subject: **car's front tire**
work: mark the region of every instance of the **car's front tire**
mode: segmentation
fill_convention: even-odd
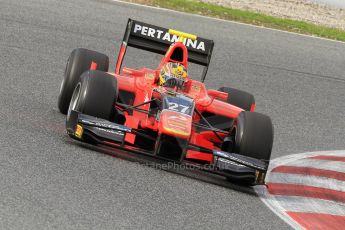
[[[260,113],[254,112],[243,111],[239,115],[236,122],[235,146],[234,151],[242,155],[247,156],[254,158],[268,161],[270,159],[273,142],[273,126],[270,118],[266,115]]]
[[[115,106],[118,94],[117,81],[115,77],[107,73],[97,70],[93,71],[87,71],[83,73],[81,77],[74,90],[68,111],[67,120],[71,110],[75,110],[84,114],[111,121],[115,121],[114,120],[117,114]]]
[[[229,146],[227,151],[240,154],[241,155],[262,160],[268,163],[270,159],[273,144],[274,132],[272,123],[270,118],[266,115],[259,113],[255,112],[243,111],[239,115],[235,122],[235,125],[232,133],[232,137],[234,144]],[[255,178],[248,180],[236,180],[229,178],[228,179],[232,182],[240,184],[249,185],[253,185],[255,181]]]
[[[63,80],[61,84],[60,91],[58,99],[58,108],[61,113],[66,114],[68,109],[73,92],[76,86],[79,81],[81,74],[85,71],[89,70],[92,62],[97,63],[97,70],[104,71],[108,71],[109,63],[109,58],[105,55],[98,52],[81,48],[73,50],[67,62]]]

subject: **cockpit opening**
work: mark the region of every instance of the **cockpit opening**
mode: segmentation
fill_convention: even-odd
[[[170,57],[171,61],[182,62],[183,62],[183,49],[180,47],[176,47]]]

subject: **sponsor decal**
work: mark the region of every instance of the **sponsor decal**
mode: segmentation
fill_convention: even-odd
[[[229,164],[239,167],[243,168],[246,167],[246,166],[239,164],[229,160],[227,160],[223,158],[218,158],[218,160],[227,164]]]
[[[159,40],[166,41],[173,43],[177,42],[179,40],[179,36],[170,34],[167,30],[162,29],[154,28],[148,26],[135,23],[133,27],[133,33],[139,35]],[[193,41],[193,40],[188,38],[184,38],[183,42],[186,47],[191,48],[205,52],[206,50],[204,41],[200,41],[197,39]]]
[[[239,158],[234,156],[231,154],[224,152],[216,150],[214,150],[214,152],[217,156],[225,158],[229,160],[234,161],[237,163],[242,164],[245,166],[250,167],[261,170],[265,171],[266,169],[266,168],[259,166],[261,165],[253,164],[253,163]]]
[[[153,80],[155,79],[155,75],[152,73],[146,73],[145,75],[145,79],[148,80],[152,81]]]
[[[125,132],[131,132],[131,129],[127,127],[121,125],[117,125],[109,123],[94,121],[83,119],[81,119],[81,123],[88,125],[96,126],[97,127],[101,127],[109,129],[122,131]]]
[[[108,129],[107,129],[96,127],[97,130],[105,132],[112,134],[119,135],[123,136],[125,134],[121,131],[114,130]]]
[[[160,122],[161,122],[160,126],[160,130],[165,133],[172,134],[176,134],[180,135],[184,138],[188,137],[191,133],[191,127],[192,117],[188,115],[180,113],[176,113],[176,112],[165,109],[161,112]]]
[[[84,124],[89,125],[95,125],[95,123],[88,120],[82,119],[81,118],[81,122]]]
[[[201,89],[201,87],[197,85],[192,85],[191,87],[192,91],[197,92],[195,93],[200,93]]]

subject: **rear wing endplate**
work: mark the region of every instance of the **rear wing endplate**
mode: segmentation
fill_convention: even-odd
[[[117,61],[115,73],[119,75],[127,46],[133,47],[164,55],[171,44],[178,41],[179,37],[177,31],[167,29],[142,22],[130,19],[129,18],[127,25],[118,59]],[[194,63],[204,66],[204,69],[202,77],[202,81],[204,81],[210,61],[213,49],[214,43],[212,40],[210,40],[195,36],[196,39],[192,39],[187,37],[183,39],[183,42],[186,46],[188,50],[188,61]],[[181,34],[185,33],[180,32]],[[174,31],[174,33],[170,32]]]

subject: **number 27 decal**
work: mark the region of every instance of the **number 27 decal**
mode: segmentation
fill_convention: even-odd
[[[182,105],[172,102],[170,102],[169,105],[169,109],[175,111],[179,112],[186,113],[186,112],[189,108],[189,106],[186,106]]]

